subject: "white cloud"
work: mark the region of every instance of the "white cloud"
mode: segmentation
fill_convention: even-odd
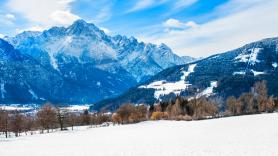
[[[50,18],[56,23],[60,24],[61,25],[68,25],[72,24],[72,22],[80,18],[78,16],[71,13],[70,11],[66,10],[57,10],[50,14]]]
[[[4,16],[8,19],[13,20],[15,19],[15,15],[11,14],[7,14]]]
[[[0,33],[0,38],[4,38],[5,36],[5,35]]]
[[[41,1],[35,0],[8,0],[7,5],[11,12],[17,13],[21,15],[27,19],[30,23],[32,25],[38,25],[41,27],[45,27],[45,28],[56,25],[59,26],[63,25],[67,25],[78,19],[79,17],[71,12],[71,8],[70,4],[75,0],[39,0]]]
[[[175,8],[174,6],[175,9],[179,8],[183,8],[191,5],[197,2],[199,0],[177,0],[175,4]]]
[[[15,16],[13,14],[7,13],[9,14],[0,14],[0,25],[3,26],[10,27],[14,25]]]
[[[182,22],[176,19],[171,18],[167,20],[163,23],[164,27],[169,28],[177,28],[181,29],[190,28],[194,28],[198,27],[198,24],[193,21],[186,22]]]
[[[278,19],[278,1],[274,0],[265,1],[261,0],[256,0],[251,7],[245,8],[223,17],[200,25],[196,28],[192,29],[174,30],[166,32],[161,35],[161,33],[156,33],[156,35],[144,36],[140,39],[150,42],[161,43],[165,43],[171,47],[174,51],[180,55],[189,55],[197,57],[204,56],[208,56],[217,53],[223,52],[237,48],[245,44],[258,40],[265,38],[278,36],[278,21],[275,19]],[[251,0],[247,0],[245,1],[237,1],[237,5],[230,5],[230,7],[237,7],[246,3],[251,3]],[[179,22],[172,22],[173,25],[181,26]],[[217,14],[221,14],[223,10],[221,8]],[[235,9],[233,8],[229,8],[226,3],[226,9]]]

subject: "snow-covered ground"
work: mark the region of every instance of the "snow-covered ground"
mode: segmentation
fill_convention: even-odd
[[[161,156],[230,156],[278,156],[277,144],[278,146],[278,113],[273,114],[267,114],[244,116],[198,121],[187,122],[183,121],[149,121],[136,124],[86,129],[80,129],[75,131],[59,132],[16,138],[5,140],[0,140],[0,155],[5,156],[93,156]]]
[[[155,89],[154,96],[156,99],[160,99],[161,96],[170,94],[171,93],[175,93],[173,94],[179,95],[181,91],[187,89],[191,84],[185,81],[188,76],[192,73],[193,73],[196,66],[196,64],[191,64],[190,66],[189,64],[187,71],[184,71],[184,69],[181,70],[182,74],[182,75],[179,81],[175,82],[168,82],[164,80],[152,82],[152,83],[147,85],[139,86],[139,88],[150,88]]]
[[[23,111],[32,113],[33,111],[33,113],[37,111],[41,106],[37,104],[27,104],[23,105],[19,104],[11,104],[7,105],[3,104],[0,104],[0,109],[2,110],[13,111],[17,110],[18,111]],[[84,104],[80,105],[70,105],[66,107],[60,107],[63,109],[67,110],[71,112],[83,112],[85,110],[89,109],[90,105],[88,104]]]

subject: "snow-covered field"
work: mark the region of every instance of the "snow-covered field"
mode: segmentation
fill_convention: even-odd
[[[278,113],[267,114],[225,118],[209,120],[187,122],[183,121],[150,121],[137,124],[96,128],[87,129],[79,126],[79,130],[63,132],[59,132],[16,138],[5,140],[0,140],[0,155],[3,156],[157,156],[155,155],[164,156],[231,156],[277,156],[278,152],[277,148],[278,142]]]

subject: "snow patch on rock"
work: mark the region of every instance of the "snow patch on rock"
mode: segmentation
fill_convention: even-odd
[[[240,71],[238,72],[234,72],[233,75],[245,75],[247,73],[244,71]]]
[[[58,65],[56,60],[54,56],[54,54],[49,54],[50,62],[51,64],[54,69],[59,71]]]
[[[38,99],[38,97],[32,89],[29,89],[28,91],[32,96],[33,99]]]
[[[6,89],[5,91],[5,86],[4,85],[6,84],[2,83],[1,84],[0,88],[1,92],[1,98],[4,99],[5,97]]]
[[[274,68],[277,68],[278,66],[277,62],[273,62],[272,65]]]
[[[264,72],[262,72],[256,71],[252,69],[251,71],[253,72],[254,76],[256,76],[261,75],[266,73]]]

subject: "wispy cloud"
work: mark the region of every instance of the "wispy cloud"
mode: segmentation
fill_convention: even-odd
[[[155,2],[154,0],[141,0],[137,2],[132,8],[127,11],[127,13],[128,13],[144,9],[149,7],[153,5]]]
[[[0,24],[3,26],[9,26],[14,25],[15,15],[8,13],[6,14],[0,14]]]
[[[158,6],[170,1],[171,0],[140,0],[138,1],[129,9],[124,13],[129,13],[139,11],[141,10],[150,8]]]
[[[88,0],[83,0],[83,4],[84,3],[88,5],[84,8],[84,5],[83,8],[79,8],[79,12],[80,11],[84,13],[85,11],[85,18],[91,22],[97,24],[105,22],[110,20],[115,13],[114,14],[113,10],[114,12],[113,7],[115,3],[115,0],[92,0],[94,1]],[[74,2],[77,3],[78,3],[78,1]]]
[[[110,19],[112,15],[111,8],[111,6],[109,5],[104,7],[98,12],[98,13],[96,17],[95,18],[96,23],[98,23],[106,21]]]
[[[174,9],[177,9],[186,7],[191,5],[197,2],[199,0],[177,0],[175,4],[174,5]]]
[[[278,1],[274,0],[265,1],[261,0],[253,1],[252,6],[247,8],[241,9],[235,9],[234,7],[242,6],[248,3],[252,2],[248,0],[246,1],[237,1],[237,5],[234,4],[232,5],[228,3],[224,5],[227,9],[238,10],[233,13],[218,19],[216,19],[200,25],[196,28],[192,29],[176,30],[166,32],[150,36],[144,36],[140,38],[150,42],[161,43],[165,43],[169,45],[174,49],[174,51],[180,55],[189,55],[198,57],[201,56],[206,56],[217,53],[222,52],[236,48],[250,42],[264,38],[277,36],[278,32],[278,21],[273,19],[278,19],[278,12],[277,8],[278,4]],[[216,11],[220,14],[224,10],[220,9]],[[176,22],[172,22],[180,26],[180,23],[176,21]],[[229,3],[235,3],[234,1]],[[264,14],[267,12],[267,16]]]

